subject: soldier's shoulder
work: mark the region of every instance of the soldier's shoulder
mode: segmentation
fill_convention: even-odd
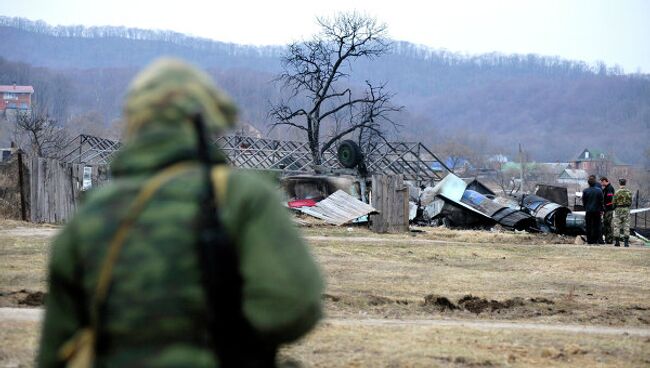
[[[130,192],[136,191],[138,187],[138,183],[133,183],[129,180],[116,179],[107,184],[100,187],[94,188],[84,194],[84,196],[75,214],[69,223],[71,227],[85,230],[82,231],[85,235],[88,229],[96,229],[103,228],[103,224],[119,213],[123,213],[123,209],[129,201],[130,196],[126,195]]]
[[[137,184],[130,184],[130,181],[121,179],[119,180],[115,180],[105,185],[92,189],[84,194],[79,213],[82,213],[93,209],[97,207],[100,207],[111,204],[116,198],[122,195],[125,188],[130,186],[135,188]]]
[[[228,193],[244,192],[253,192],[258,193],[262,192],[266,193],[274,191],[274,187],[280,184],[275,175],[271,173],[265,173],[254,170],[237,169],[231,168],[228,183],[229,186]]]
[[[630,191],[626,188],[620,188],[616,193],[617,195],[624,196],[631,195],[631,191]]]

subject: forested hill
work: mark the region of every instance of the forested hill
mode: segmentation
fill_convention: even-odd
[[[277,61],[283,48],[277,47],[258,47],[233,44],[192,37],[169,31],[157,31],[118,27],[51,26],[41,21],[34,22],[20,18],[0,17],[0,35],[3,40],[2,53],[5,57],[35,65],[56,68],[84,68],[141,67],[161,55],[173,55],[182,57],[204,67],[218,65],[224,68],[237,67],[251,67],[255,69],[275,69],[278,65],[268,65],[270,61]]]
[[[637,163],[642,160],[642,153],[650,143],[650,75],[625,75],[615,67],[591,66],[584,63],[534,55],[508,55],[492,54],[469,56],[419,46],[404,42],[394,42],[390,54],[370,62],[355,64],[352,71],[353,83],[361,83],[366,79],[385,82],[395,94],[395,102],[406,107],[397,119],[403,126],[400,135],[430,144],[439,143],[449,136],[484,150],[512,151],[520,141],[536,160],[567,161],[586,147],[613,151],[623,161]],[[41,103],[49,105],[60,120],[92,111],[109,123],[119,117],[124,89],[137,70],[155,58],[164,55],[180,56],[207,69],[237,101],[243,111],[242,119],[263,130],[268,126],[268,102],[280,92],[271,80],[280,69],[280,57],[286,48],[278,46],[258,47],[231,44],[191,37],[174,32],[133,29],[118,27],[53,27],[44,23],[15,18],[0,17],[0,59],[0,83],[34,84]]]

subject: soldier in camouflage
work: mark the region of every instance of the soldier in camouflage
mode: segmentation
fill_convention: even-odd
[[[624,246],[629,248],[630,222],[630,207],[632,203],[632,192],[625,187],[626,183],[626,179],[619,179],[620,188],[615,194],[613,200],[613,204],[615,208],[613,225],[615,241],[615,246],[620,247],[620,240],[624,240]]]
[[[132,204],[143,188],[161,172],[180,164],[185,168],[176,175],[169,175],[141,208],[123,237],[121,249],[112,266],[112,278],[104,301],[98,311],[93,364],[99,366],[130,367],[160,366],[207,367],[223,366],[207,336],[216,332],[207,330],[211,313],[202,278],[197,250],[197,224],[200,220],[200,194],[206,184],[198,164],[197,133],[191,121],[196,115],[201,117],[209,134],[220,133],[235,123],[235,109],[229,99],[216,88],[205,74],[178,60],[164,59],[153,64],[136,77],[129,88],[125,110],[126,127],[125,144],[111,164],[114,181],[90,194],[84,204],[55,240],[51,252],[46,310],[37,362],[40,367],[65,366],[68,353],[63,347],[77,332],[89,324],[100,273],[121,220],[133,213]],[[275,351],[279,345],[296,339],[311,329],[321,317],[322,281],[315,262],[291,221],[272,185],[250,172],[232,170],[227,177],[223,200],[217,201],[220,220],[237,254],[241,280],[241,312],[256,335],[255,343],[264,345],[266,351]],[[224,154],[211,145],[208,149],[212,162],[225,163]],[[236,331],[216,331],[224,340]],[[229,299],[217,303],[231,303]]]

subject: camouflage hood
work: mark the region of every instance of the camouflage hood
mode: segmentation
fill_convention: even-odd
[[[112,173],[117,176],[133,173],[149,173],[176,161],[197,159],[197,134],[192,121],[200,115],[209,134],[213,135],[224,131],[234,125],[236,117],[236,108],[229,98],[217,88],[206,74],[179,60],[173,59],[160,59],[148,67],[135,78],[128,90],[124,116],[126,120],[125,145],[112,163]],[[217,159],[218,154],[215,149],[213,156]]]

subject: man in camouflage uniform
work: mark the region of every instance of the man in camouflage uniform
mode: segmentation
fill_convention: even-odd
[[[629,247],[630,223],[630,207],[632,203],[632,193],[625,187],[626,183],[626,179],[619,179],[620,188],[615,194],[613,200],[613,204],[615,208],[614,219],[613,223],[615,242],[615,246],[620,247],[620,240],[623,239],[625,247]]]
[[[60,349],[79,330],[89,324],[91,306],[100,271],[107,256],[108,243],[114,238],[119,222],[127,215],[137,194],[157,174],[181,162],[188,168],[160,186],[131,224],[112,270],[112,281],[99,315],[94,362],[98,366],[129,367],[160,366],[213,367],[222,365],[210,341],[209,320],[211,315],[201,274],[201,261],[197,255],[197,223],[201,220],[200,195],[208,185],[199,165],[197,132],[191,121],[197,116],[201,117],[208,132],[212,134],[224,131],[235,123],[235,109],[228,98],[217,89],[206,75],[178,60],[164,59],[153,64],[136,77],[128,91],[125,113],[126,125],[125,144],[113,161],[111,167],[114,180],[108,185],[90,193],[84,205],[53,242],[49,270],[49,290],[38,361],[40,367],[65,366]],[[279,345],[296,339],[311,329],[321,317],[322,280],[316,265],[305,244],[294,227],[273,186],[251,172],[233,170],[228,176],[224,199],[217,204],[221,222],[237,254],[241,281],[241,312],[255,334],[255,343],[263,345],[266,351],[275,351]],[[225,156],[211,144],[208,148],[212,162],[225,163]],[[215,331],[226,339],[238,331]],[[240,348],[245,352],[254,350],[244,342]],[[231,303],[229,299],[217,303]]]

